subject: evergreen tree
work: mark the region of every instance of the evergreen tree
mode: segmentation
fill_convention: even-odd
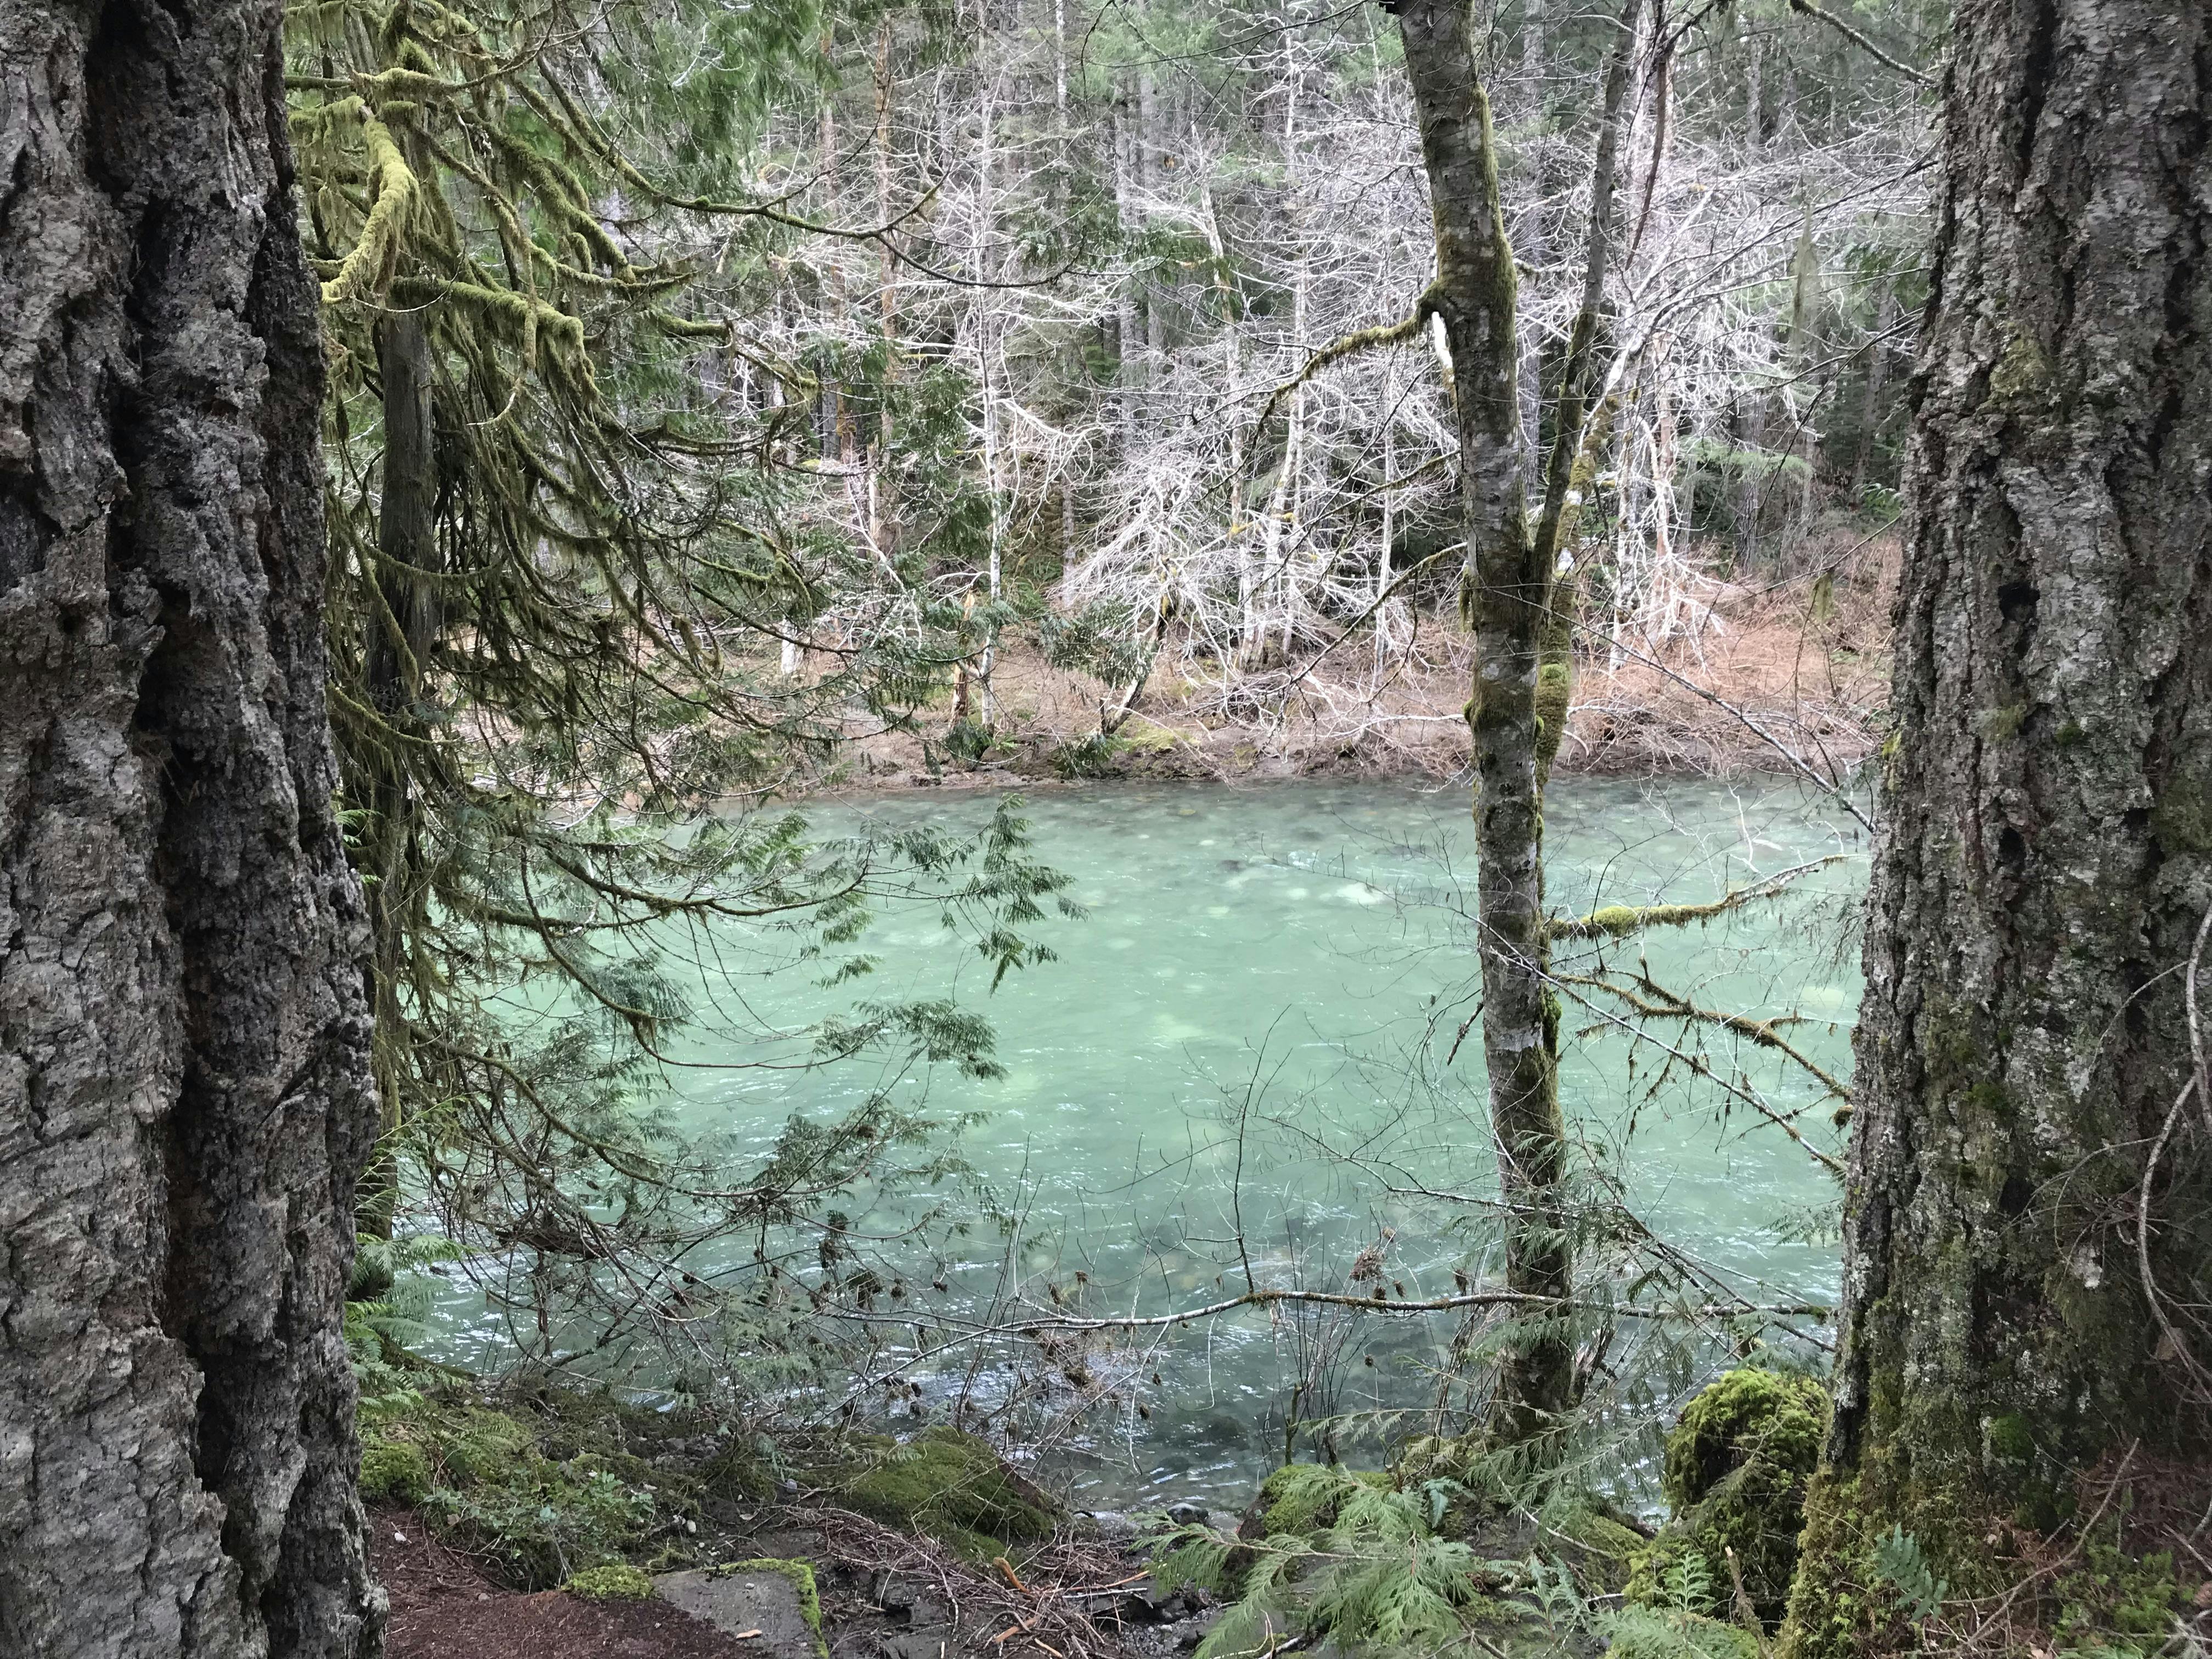
[[[1948,76],[1934,294],[1919,353],[1911,458],[1915,510],[1897,616],[1896,733],[1884,757],[1882,833],[1869,902],[1844,1242],[1844,1315],[1827,1460],[1814,1486],[1785,1650],[1803,1656],[1883,1640],[1886,1609],[1867,1595],[1881,1540],[1899,1528],[1951,1590],[2028,1610],[2050,1585],[2038,1554],[2011,1541],[2065,1521],[2086,1479],[2132,1455],[2186,1468],[2205,1450],[2212,1216],[2207,1206],[2202,973],[2212,884],[2205,781],[2212,776],[2212,563],[2202,473],[2212,441],[2212,358],[2200,320],[2212,306],[2201,163],[2170,141],[2206,123],[2204,9],[2122,0],[1978,0],[1960,9]]]
[[[839,234],[740,191],[775,94],[806,76],[821,20],[810,7],[447,8],[433,0],[342,1],[299,13],[289,77],[331,346],[333,702],[355,855],[372,896],[378,1077],[386,1103],[385,1212],[410,1182],[456,1237],[506,1256],[545,1343],[579,1304],[606,1321],[661,1311],[684,1249],[718,1233],[801,1219],[859,1181],[888,1179],[922,1128],[878,1098],[833,1131],[794,1124],[769,1172],[744,1179],[672,1135],[654,1104],[690,1006],[670,963],[793,962],[854,941],[876,893],[938,895],[1003,972],[1035,954],[1010,931],[1058,881],[1026,863],[1011,817],[977,845],[924,830],[824,850],[764,802],[827,777],[855,734],[908,721],[961,653],[918,553],[899,562],[797,511],[816,474],[807,399],[843,420],[836,362],[781,360],[748,337],[745,307],[793,239]],[[892,1039],[919,1057],[988,1068],[988,1032],[945,1005],[872,1005],[798,1036],[739,1027],[721,1035],[779,1064],[813,1063]],[[845,624],[793,673],[787,652],[834,599]],[[782,394],[757,406],[737,390],[742,368]]]

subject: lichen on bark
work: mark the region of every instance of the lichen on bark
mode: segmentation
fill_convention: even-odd
[[[1815,1481],[1784,1652],[1811,1656],[1857,1642],[1875,1537],[1901,1526],[1960,1595],[2006,1576],[1990,1540],[2063,1522],[2083,1472],[2126,1444],[2201,1459],[2204,1413],[2144,1293],[2145,1279],[2200,1304],[2212,1279],[2203,1144],[2185,1135],[2151,1161],[2191,1072],[2181,967],[2212,894],[2212,849],[2185,830],[2212,753],[2212,276],[2202,170],[2207,15],[2148,0],[1969,0],[1954,21],[1934,290],[1920,351],[1910,470],[1915,510],[1896,612],[1895,746],[1886,752],[1883,826],[1871,888],[1847,1195],[1843,1329],[1828,1462]]]

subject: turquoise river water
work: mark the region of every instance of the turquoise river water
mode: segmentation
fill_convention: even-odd
[[[968,1316],[1050,1310],[1054,1291],[1091,1311],[1190,1308],[1256,1281],[1344,1290],[1364,1249],[1413,1298],[1496,1277],[1481,1197],[1496,1188],[1481,1095],[1473,941],[1474,865],[1467,793],[1400,784],[1306,782],[1257,786],[1104,786],[1038,791],[1026,804],[1037,858],[1070,874],[1086,916],[1038,927],[1058,957],[989,988],[988,969],[954,945],[932,905],[883,913],[864,944],[879,964],[855,997],[956,995],[993,1021],[1004,1079],[908,1078],[934,1114],[980,1113],[960,1148],[1011,1224],[977,1231],[933,1260]],[[1804,1022],[1789,1029],[1811,1058],[1844,1075],[1859,984],[1850,926],[1867,848],[1832,804],[1774,783],[1562,780],[1547,798],[1548,895],[1560,914],[1609,904],[1700,901],[1832,854],[1785,896],[1709,923],[1607,945],[1605,955],[1709,1007]],[[1032,1376],[1018,1419],[1101,1507],[1238,1495],[1279,1457],[1293,1383],[1309,1379],[1302,1414],[1413,1404],[1435,1395],[1429,1378],[1456,1321],[1250,1312],[1090,1346],[1066,1376]],[[1723,1284],[1757,1300],[1827,1298],[1836,1282],[1832,1180],[1742,1099],[1690,1079],[1683,1060],[1570,1000],[1562,1090],[1570,1121],[1643,1223]],[[678,1078],[683,1121],[766,1148],[793,1113],[830,1119],[884,1078],[863,1063],[822,1070],[698,1069]],[[1705,1035],[1704,1063],[1832,1150],[1841,1137],[1809,1079]],[[811,811],[820,834],[848,834],[862,820],[981,823],[990,799],[931,794]],[[1015,1375],[965,1357],[914,1370],[933,1415],[964,1387],[972,1403],[1006,1406]],[[822,1006],[817,981],[799,972],[748,987],[753,1017],[802,1023]],[[489,1357],[496,1322],[447,1297],[441,1347],[453,1358]],[[1702,1039],[1671,1025],[1652,1032],[1686,1055]],[[1594,956],[1563,952],[1563,971],[1586,972]],[[1075,1399],[1112,1395],[1079,1416]]]

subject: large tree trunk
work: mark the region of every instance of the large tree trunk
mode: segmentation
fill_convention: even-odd
[[[266,0],[0,0],[0,1650],[12,1656],[368,1655],[378,1646],[382,1599],[366,1579],[354,1482],[353,1387],[340,1328],[355,1180],[375,1127],[362,984],[363,912],[334,817],[322,640],[323,544],[316,438],[322,377],[316,294],[298,244],[283,103],[278,6]]]
[[[2047,1527],[2062,1513],[2075,1474],[2109,1450],[2202,1446],[2203,1419],[2180,1355],[2200,1334],[2162,1330],[2145,1292],[2136,1239],[2141,1200],[2150,1274],[2177,1308],[2208,1301],[2203,1102],[2175,1112],[2191,1070],[2183,971],[2212,891],[2212,282],[2205,8],[2143,0],[1968,0],[1954,26],[1936,283],[1920,352],[1911,466],[1917,510],[1897,611],[1894,738],[1884,769],[1885,826],[1870,896],[1845,1240],[1844,1320],[1828,1468],[1817,1481],[1791,1620],[1798,1653],[1838,1645],[1838,1586],[1863,1581],[1872,1536],[1895,1523],[1917,1534],[1957,1590],[1989,1582],[1993,1515]]]
[[[1450,346],[1458,441],[1461,507],[1468,544],[1463,600],[1473,636],[1474,684],[1468,708],[1476,781],[1479,954],[1484,992],[1482,1032],[1506,1224],[1507,1281],[1512,1290],[1564,1299],[1571,1289],[1572,1257],[1563,1212],[1565,1142],[1558,1092],[1557,1009],[1546,987],[1547,951],[1542,865],[1538,680],[1553,574],[1529,526],[1516,389],[1516,273],[1501,210],[1487,98],[1479,76],[1468,0],[1401,0],[1392,7],[1399,17],[1431,197],[1438,273],[1430,295]],[[1502,1368],[1492,1428],[1501,1439],[1528,1440],[1571,1402],[1573,1354],[1564,1319],[1544,1320],[1514,1345]]]

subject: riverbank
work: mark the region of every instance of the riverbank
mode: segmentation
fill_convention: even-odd
[[[1817,1382],[1780,1372],[1737,1370],[1699,1394],[1669,1436],[1669,1522],[1656,1530],[1596,1495],[1563,1486],[1534,1510],[1504,1497],[1479,1439],[1410,1441],[1382,1468],[1294,1462],[1270,1472],[1237,1515],[1187,1506],[1147,1520],[1077,1514],[1009,1467],[981,1437],[937,1425],[902,1438],[860,1433],[771,1442],[695,1410],[640,1410],[602,1391],[538,1384],[486,1390],[452,1376],[426,1381],[426,1394],[365,1401],[362,1479],[371,1568],[389,1597],[388,1659],[537,1659],[548,1653],[668,1659],[1168,1659],[1207,1645],[1231,1652],[1452,1650],[1465,1644],[1514,1659],[1563,1654],[1756,1659],[1778,1617],[1827,1399]]]
[[[1465,775],[1470,749],[1462,713],[1470,675],[1468,639],[1449,617],[1409,615],[1399,647],[1386,656],[1365,634],[1285,660],[1231,672],[1184,651],[1172,634],[1122,718],[1126,690],[1051,665],[1031,637],[1007,636],[994,673],[995,713],[988,748],[963,741],[948,707],[918,733],[856,734],[848,765],[825,793],[1079,778],[1252,781],[1308,777],[1453,779]],[[1890,600],[1897,546],[1887,538],[1844,544],[1810,557],[1802,572],[1762,585],[1696,577],[1649,627],[1586,632],[1558,770],[1607,775],[1727,775],[1807,769],[1841,782],[1880,744],[1887,704]]]
[[[519,1382],[502,1388],[423,1368],[418,1389],[363,1401],[362,1482],[372,1568],[391,1600],[387,1659],[536,1659],[544,1653],[653,1656],[660,1659],[945,1659],[1040,1651],[1060,1659],[1154,1659],[1194,1644],[1203,1621],[1203,1597],[1155,1589],[1129,1521],[1079,1514],[1005,1463],[982,1438],[939,1426],[898,1441],[885,1434],[803,1435],[775,1443],[696,1410],[634,1407],[605,1389]]]

